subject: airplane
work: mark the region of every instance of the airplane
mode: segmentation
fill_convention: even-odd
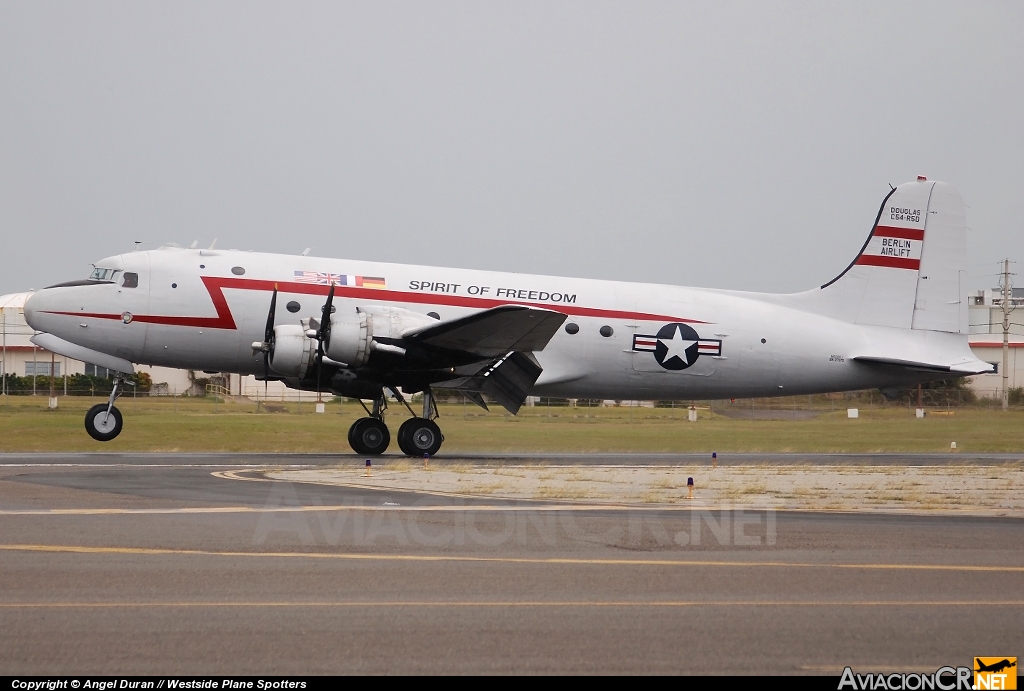
[[[986,665],[982,663],[980,658],[976,658],[976,663],[977,667],[976,672],[989,672],[998,673],[1008,668],[1016,666],[1016,661],[1011,662],[1009,659],[1004,659],[991,665]]]
[[[86,429],[95,440],[107,441],[119,435],[124,422],[114,403],[134,363],[243,374],[284,382],[288,387],[359,399],[367,413],[349,427],[348,444],[360,455],[382,454],[391,442],[385,415],[389,393],[411,413],[397,430],[398,445],[407,456],[436,455],[443,440],[434,397],[438,392],[457,392],[486,408],[485,396],[515,415],[529,395],[575,398],[649,400],[763,397],[880,388],[886,393],[920,383],[993,371],[993,366],[974,357],[968,346],[964,272],[966,229],[964,201],[952,186],[920,177],[888,191],[860,252],[836,278],[813,290],[792,294],[771,294],[312,257],[170,246],[112,256],[95,263],[89,277],[40,289],[26,302],[25,315],[41,348],[118,371],[109,400],[87,412]],[[407,396],[423,392],[422,412],[413,411]]]

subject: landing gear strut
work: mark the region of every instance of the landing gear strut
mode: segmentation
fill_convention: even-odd
[[[368,417],[358,419],[350,428],[348,435],[349,444],[355,452],[361,455],[380,455],[386,450],[390,442],[390,433],[383,420],[383,414],[386,409],[386,400],[382,391],[378,399],[374,401],[373,410]]]
[[[115,377],[112,390],[107,403],[94,405],[87,412],[85,418],[85,427],[89,435],[97,441],[110,441],[119,435],[123,426],[123,419],[121,413],[113,404],[116,399],[120,394],[119,390],[123,381],[123,377],[119,372]]]
[[[431,390],[426,389],[423,394],[423,416],[410,418],[401,425],[398,434],[398,442],[401,449],[406,455],[415,457],[432,456],[436,454],[444,440],[438,425],[432,420],[438,416]]]
[[[443,436],[438,426],[434,421],[438,416],[436,405],[431,392],[428,388],[423,394],[423,417],[417,417],[410,408],[414,416],[402,423],[397,436],[399,446],[406,455],[415,457],[432,456],[438,452],[443,441]],[[367,409],[368,416],[359,419],[349,428],[348,441],[353,450],[360,455],[378,455],[384,453],[390,442],[390,434],[383,420],[383,414],[387,407],[386,399],[382,390],[379,398],[375,400],[372,411]],[[395,394],[407,407],[409,406],[396,390]]]

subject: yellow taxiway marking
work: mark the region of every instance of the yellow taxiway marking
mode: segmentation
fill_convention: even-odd
[[[916,601],[910,600],[888,601],[772,601],[768,600],[668,601],[622,601],[314,601],[298,602],[276,601],[146,602],[42,602],[0,603],[0,609],[31,608],[134,608],[153,607],[176,608],[227,607],[315,607],[319,608],[392,607],[440,607],[463,608],[486,607],[530,607],[535,608],[558,607],[649,607],[674,608],[707,607],[915,607],[923,606],[932,607],[1024,607],[1024,601]]]
[[[593,505],[545,505],[532,506],[471,505],[457,506],[434,505],[422,506],[380,505],[318,505],[257,507],[237,506],[215,507],[190,507],[147,509],[97,508],[0,510],[0,516],[18,516],[131,515],[199,514],[319,512],[326,511],[386,511],[409,512],[506,512],[573,511],[691,511],[695,508],[710,510],[732,510],[740,507],[727,507],[721,508],[702,505],[695,507],[659,506]],[[757,512],[771,510],[760,508],[747,508],[742,511]]]
[[[105,547],[70,545],[0,544],[0,551],[91,554],[122,554],[154,556],[179,556],[293,558],[375,561],[444,562],[501,563],[555,565],[596,565],[709,567],[813,568],[880,570],[907,570],[985,572],[1024,572],[1024,566],[959,565],[953,564],[818,563],[808,562],[639,559],[492,557],[391,554],[290,552],[252,552],[123,547]]]
[[[143,509],[109,508],[37,509],[22,509],[0,510],[0,516],[73,516],[96,515],[159,515],[178,514],[287,513],[338,511],[370,511],[419,512],[454,513],[459,512],[541,512],[574,511],[606,511],[687,512],[696,510],[763,512],[773,510],[769,508],[707,505],[696,503],[687,506],[667,505],[583,504],[489,505],[480,504],[460,505],[431,505],[421,506],[345,504],[339,505],[264,506],[178,507]],[[526,502],[535,500],[513,500]]]

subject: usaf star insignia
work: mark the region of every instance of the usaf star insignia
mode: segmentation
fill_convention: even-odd
[[[633,338],[633,352],[652,352],[659,365],[668,370],[683,370],[693,365],[700,355],[720,356],[722,340],[701,339],[694,329],[687,324],[681,323],[671,323],[662,327],[656,335],[635,334]]]

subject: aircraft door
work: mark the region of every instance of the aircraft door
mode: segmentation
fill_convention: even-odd
[[[116,292],[115,309],[121,316],[120,320],[103,324],[107,342],[113,346],[114,355],[135,362],[139,361],[144,351],[148,332],[148,324],[143,320],[136,320],[135,315],[148,315],[150,311],[150,291],[151,287],[149,258],[147,253],[132,253],[125,256],[124,269],[115,276]]]

